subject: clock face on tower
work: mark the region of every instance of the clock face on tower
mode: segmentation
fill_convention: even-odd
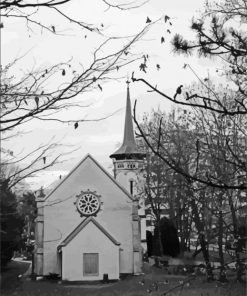
[[[88,192],[81,192],[81,193],[78,197],[77,195],[77,200],[76,205],[78,210],[81,214],[83,216],[89,216],[94,215],[99,211],[101,202],[100,203],[99,197],[94,193],[90,191],[86,191]]]

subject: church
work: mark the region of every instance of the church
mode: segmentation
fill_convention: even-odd
[[[90,154],[85,156],[69,174],[49,193],[45,196],[41,193],[36,199],[38,214],[36,220],[36,242],[34,260],[34,270],[37,276],[46,276],[57,273],[63,281],[97,281],[106,278],[110,280],[118,280],[123,274],[138,274],[142,271],[141,221],[138,211],[138,201],[136,197],[136,189],[145,156],[137,147],[134,134],[131,110],[129,83],[127,83],[127,96],[125,120],[123,143],[119,149],[110,155],[114,168],[112,177]]]

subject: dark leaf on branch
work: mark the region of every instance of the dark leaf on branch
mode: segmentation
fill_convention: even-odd
[[[200,21],[196,22],[193,22],[191,26],[192,30],[199,31],[201,31],[203,25],[202,22],[198,22]]]
[[[160,71],[160,65],[158,64],[156,66],[158,71],[159,69]]]
[[[101,27],[104,27],[104,24],[102,22]]]
[[[173,23],[169,22],[170,25],[173,25],[171,24]]]
[[[170,35],[171,31],[168,29],[167,30],[167,31]]]
[[[100,84],[98,84],[99,89],[102,91],[103,90]]]
[[[117,72],[119,70],[119,66],[116,66]]]
[[[132,72],[131,78],[133,82],[135,81],[134,74],[134,72]]]
[[[174,47],[174,50],[178,52],[182,52],[181,51],[186,53],[189,52],[189,46],[188,41],[183,38],[184,37],[178,34],[175,34],[174,39],[173,37],[172,43]]]
[[[64,68],[62,71],[62,75],[65,76],[66,72]]]
[[[182,93],[182,89],[183,85],[181,85],[177,88],[176,93],[177,94],[181,94]]]
[[[147,67],[145,63],[141,63],[143,64],[140,64],[139,68],[141,72],[142,71],[146,73],[146,69]]]
[[[96,80],[96,77],[93,77],[93,82],[96,82],[97,78]]]
[[[147,23],[151,23],[151,19],[150,21],[149,17],[147,17],[146,22]]]
[[[161,43],[164,43],[165,41],[165,39],[162,35],[161,39]]]
[[[37,96],[35,96],[35,101],[38,109],[39,105],[39,97]]]
[[[166,23],[170,18],[170,17],[166,15],[165,15],[164,19]]]
[[[51,26],[52,29],[54,33],[56,32],[55,27],[56,26]]]
[[[43,161],[45,165],[46,162],[46,157],[43,157]]]
[[[77,129],[79,125],[77,121],[75,124],[74,122],[74,128]]]

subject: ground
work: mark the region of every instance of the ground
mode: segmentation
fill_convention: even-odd
[[[144,274],[137,276],[130,276],[118,282],[106,284],[82,285],[68,285],[60,284],[56,281],[31,281],[29,277],[25,275],[21,277],[19,275],[25,273],[29,266],[29,263],[24,262],[12,261],[9,265],[7,269],[3,270],[2,275],[2,280],[1,295],[31,296],[35,295],[48,296],[56,295],[67,296],[94,296],[138,296],[149,295],[154,296],[159,295],[176,296],[174,295],[185,296],[217,296],[221,295],[228,296],[242,296],[246,295],[246,286],[242,284],[237,283],[232,279],[228,284],[221,284],[217,282],[207,283],[204,276],[197,276],[189,281],[189,276],[176,275],[172,275],[162,269],[155,268],[147,264],[144,267]]]

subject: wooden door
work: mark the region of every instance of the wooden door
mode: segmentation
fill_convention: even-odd
[[[83,253],[83,275],[86,276],[97,276],[99,273],[99,254],[97,253]]]

